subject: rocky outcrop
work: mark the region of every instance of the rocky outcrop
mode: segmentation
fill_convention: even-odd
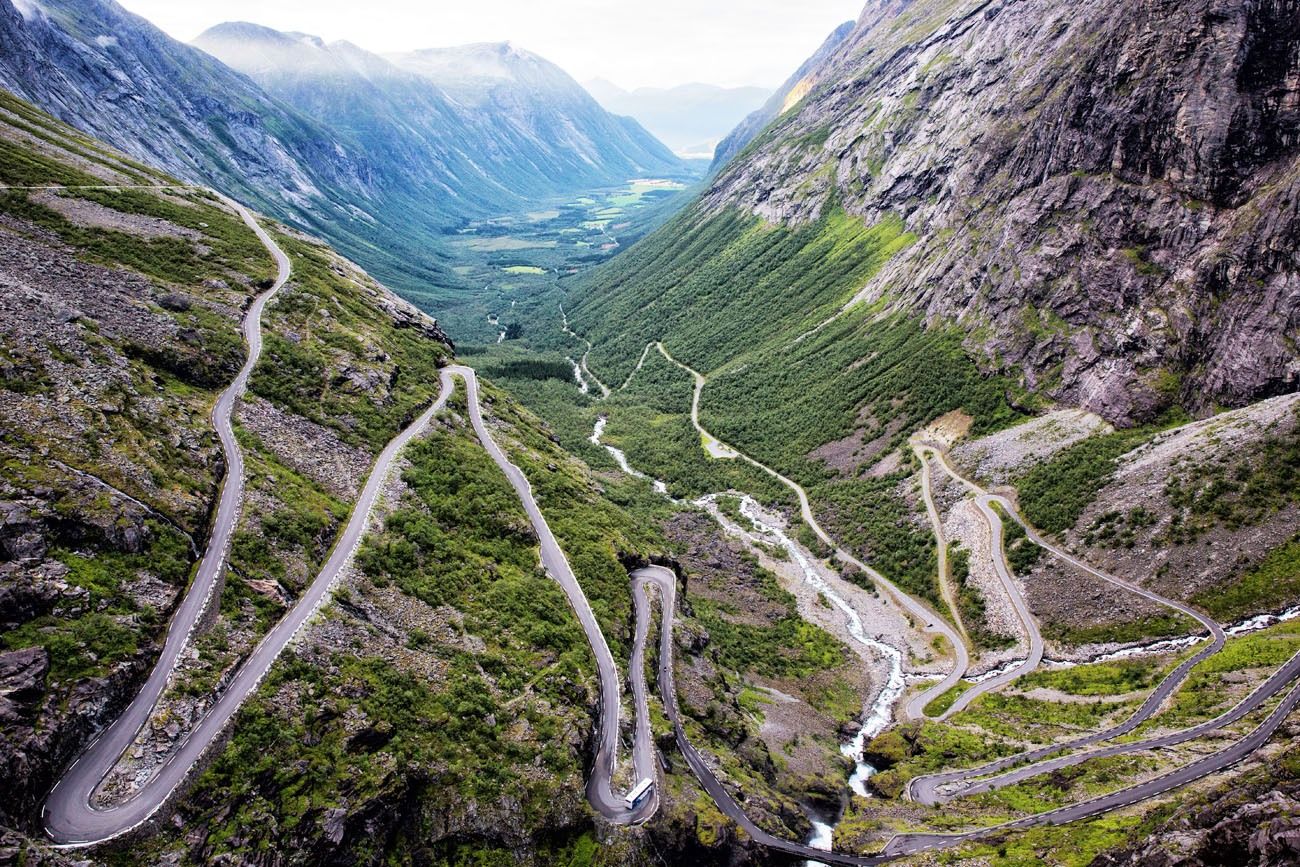
[[[50,849],[22,835],[8,829],[0,829],[0,867],[72,867],[85,864],[84,859],[78,859]]]
[[[1176,824],[1170,821],[1132,848],[1106,853],[1093,860],[1091,867],[1233,867],[1240,865],[1259,867],[1284,867],[1300,862],[1300,802],[1293,783],[1285,789],[1259,793],[1258,801],[1247,801],[1239,791],[1205,807],[1182,810]]]
[[[857,300],[889,299],[936,324],[956,323],[968,332],[967,345],[992,368],[1017,373],[1026,386],[1123,424],[1148,419],[1174,401],[1198,410],[1240,405],[1300,386],[1300,258],[1300,138],[1300,7],[1292,0],[1126,0],[1120,3],[1001,0],[888,2],[874,0],[850,35],[821,63],[813,92],[766,131],[747,156],[726,166],[704,198],[708,209],[737,207],[780,222],[807,223],[833,202],[871,222],[900,216],[918,239],[864,287]]]
[[[48,675],[49,657],[42,648],[25,648],[0,655],[0,772],[8,782],[5,801],[0,807],[0,826],[26,828],[34,833],[40,831],[34,819],[44,794],[53,786],[60,770],[71,763],[92,737],[116,718],[148,672],[151,653],[142,652],[117,664],[107,675],[70,682],[50,682]]]

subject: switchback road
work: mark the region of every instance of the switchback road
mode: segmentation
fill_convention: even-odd
[[[220,395],[210,416],[220,442],[227,469],[210,538],[190,588],[173,617],[158,661],[144,686],[123,714],[97,739],[53,789],[43,811],[47,830],[58,843],[90,843],[113,837],[149,818],[183,776],[161,770],[149,787],[151,798],[142,794],[115,810],[99,810],[90,806],[91,794],[148,719],[216,586],[223,568],[243,498],[243,456],[236,442],[230,419],[262,350],[261,313],[268,302],[282,287],[291,274],[289,259],[245,208],[222,196],[224,202],[235,210],[272,255],[277,265],[277,276],[271,288],[253,301],[244,318],[242,329],[248,349],[247,358],[235,380]],[[151,795],[161,787],[165,790],[159,798]]]
[[[758,844],[792,856],[835,865],[878,865],[910,854],[950,848],[1015,830],[1048,825],[1058,825],[1110,812],[1144,801],[1222,770],[1242,761],[1267,741],[1300,701],[1300,685],[1293,688],[1274,711],[1247,736],[1210,756],[1147,781],[1093,799],[999,825],[960,834],[896,834],[880,855],[869,856],[823,851],[773,835],[756,826],[687,737],[676,698],[671,634],[675,609],[676,577],[668,568],[653,566],[634,571],[631,576],[637,619],[635,658],[640,659],[646,640],[649,606],[646,588],[655,586],[661,598],[661,625],[658,679],[665,714],[674,727],[676,742],[693,775],[722,812]],[[1300,652],[1245,700],[1220,717],[1184,731],[1131,744],[1123,744],[1082,756],[1061,757],[1068,763],[1124,752],[1156,749],[1181,743],[1242,719],[1284,689],[1300,672]],[[635,667],[633,679],[643,677],[643,669]]]
[[[631,574],[638,620],[635,659],[641,661],[646,638],[647,586],[657,586],[662,602],[661,644],[658,677],[665,712],[674,727],[677,744],[698,782],[726,815],[759,844],[795,857],[837,865],[876,865],[910,854],[949,848],[1019,829],[1071,822],[1130,806],[1232,766],[1263,745],[1300,701],[1300,685],[1292,689],[1274,711],[1244,739],[1212,755],[1148,781],[1100,797],[996,826],[959,834],[897,834],[879,856],[864,856],[824,851],[771,835],[754,824],[686,736],[677,702],[673,676],[671,635],[676,587],[674,575],[661,567],[650,567]],[[991,690],[1035,668],[1042,658],[1042,638],[1004,559],[1002,519],[995,505],[1023,526],[1031,540],[1054,555],[1103,580],[1195,618],[1211,633],[1212,642],[1169,674],[1127,722],[1106,731],[1002,759],[974,769],[913,779],[908,794],[925,803],[937,804],[951,796],[938,794],[938,786],[964,781],[972,792],[1009,784],[1060,767],[1103,756],[1175,745],[1204,735],[1244,718],[1282,690],[1300,674],[1300,652],[1246,699],[1220,717],[1182,731],[1150,739],[1064,755],[986,781],[974,778],[1023,763],[1120,737],[1154,714],[1196,664],[1222,649],[1227,637],[1220,625],[1194,609],[1089,566],[1041,537],[1005,498],[985,492],[951,468],[944,451],[924,443],[952,477],[973,492],[995,540],[992,553],[998,572],[1030,637],[1030,655],[1025,662],[988,683]],[[845,561],[862,567],[901,602],[909,599],[882,577],[839,549],[817,523],[804,490],[796,483],[717,439],[701,425],[698,410],[705,377],[672,357],[661,343],[655,345],[664,357],[694,377],[691,420],[712,455],[744,460],[781,481],[797,494],[805,522]],[[958,671],[908,704],[913,715],[963,676],[964,654]],[[633,677],[639,718],[645,691],[634,683],[643,673],[637,662]],[[950,629],[947,636],[954,647],[964,650],[964,645]],[[931,499],[926,498],[933,522],[938,518]]]
[[[279,271],[272,288],[255,299],[245,315],[243,330],[249,354],[236,379],[219,397],[212,414],[228,467],[208,545],[190,587],[169,624],[163,651],[144,686],[117,720],[98,736],[53,788],[41,814],[47,832],[56,843],[71,848],[109,840],[142,825],[166,803],[254,689],[281,652],[329,596],[334,583],[359,544],[393,462],[408,442],[423,430],[451,393],[446,383],[437,401],[386,446],[378,457],[347,524],[336,542],[328,561],[295,604],[255,648],[218,699],[136,794],[111,808],[97,808],[91,802],[95,790],[150,717],[211,595],[225,562],[242,501],[245,465],[232,428],[232,415],[262,350],[261,317],[265,306],[291,276],[289,259],[245,208],[222,196],[222,201],[236,210],[274,257]]]
[[[1248,757],[1267,742],[1300,702],[1300,684],[1290,690],[1279,705],[1248,735],[1230,746],[1211,755],[1142,783],[1096,798],[992,827],[958,835],[928,834],[905,834],[894,837],[885,849],[885,854],[897,856],[935,849],[947,848],[971,841],[999,835],[1008,831],[1048,825],[1060,825],[1109,812],[1139,803],[1231,767]],[[1276,684],[1274,678],[1254,695],[1262,702],[1279,691],[1284,684]],[[1293,658],[1284,668],[1292,678],[1300,667],[1300,656]],[[1141,748],[1156,748],[1149,745]]]
[[[935,448],[934,452],[950,475],[974,494],[990,515],[993,503],[997,503],[1011,518],[1021,524],[1032,541],[1059,558],[1107,582],[1194,618],[1209,631],[1212,641],[1199,652],[1186,660],[1162,680],[1133,715],[1116,726],[1064,742],[1037,748],[968,769],[916,777],[908,783],[908,796],[921,803],[936,804],[946,799],[940,792],[1014,767],[1029,764],[1015,772],[1014,778],[1006,778],[1000,785],[1009,785],[1041,772],[1033,769],[1042,766],[1031,764],[1062,752],[1074,751],[1118,738],[1130,733],[1155,713],[1169,696],[1173,694],[1197,664],[1220,651],[1226,642],[1226,634],[1217,622],[1191,607],[1096,569],[1046,540],[1021,517],[1013,504],[1004,497],[990,494],[953,468],[942,450]]]
[[[663,567],[651,566],[634,571],[631,576],[638,621],[638,634],[644,643],[643,627],[649,611],[647,588],[652,586],[658,590],[661,602],[660,649],[658,665],[658,681],[665,714],[674,727],[676,743],[696,779],[722,812],[756,842],[767,848],[800,858],[814,859],[823,863],[848,867],[872,867],[892,859],[885,857],[852,855],[825,851],[774,836],[760,828],[752,821],[717,777],[705,759],[691,744],[686,734],[677,700],[673,666],[673,650],[672,633],[675,608],[676,578],[673,572]]]
[[[592,773],[588,780],[587,795],[594,808],[609,820],[625,824],[642,821],[654,813],[658,806],[659,787],[634,810],[628,810],[623,797],[612,790],[617,758],[621,696],[619,672],[605,637],[580,585],[533,495],[531,486],[523,472],[511,462],[493,437],[482,416],[477,377],[472,368],[453,365],[442,372],[445,391],[454,376],[465,381],[471,424],[481,444],[506,476],[523,506],[538,538],[542,565],[563,590],[581,625],[596,661],[600,694],[597,721],[597,750]],[[637,717],[646,723],[636,725],[633,758],[636,780],[655,777],[657,772],[642,683],[641,700],[637,708]]]
[[[977,684],[962,694],[937,719],[945,720],[967,707],[982,694],[999,688],[1036,669],[1042,661],[1045,648],[1040,629],[1027,604],[1014,577],[1010,572],[1004,549],[1004,533],[1001,519],[991,505],[991,498],[981,492],[976,496],[976,504],[990,529],[990,558],[995,571],[1021,623],[1027,639],[1028,651],[1025,659],[1011,668]],[[913,448],[922,465],[922,492],[939,545],[941,582],[945,588],[945,596],[953,610],[954,617],[958,616],[946,579],[946,545],[932,492],[930,467],[931,459],[938,460],[948,474],[957,481],[965,483],[964,479],[954,473],[936,448],[914,441]]]
[[[567,595],[595,656],[600,689],[597,754],[586,792],[595,809],[614,823],[642,822],[657,810],[660,786],[632,811],[613,790],[621,703],[618,670],[597,620],[522,471],[507,458],[483,419],[476,374],[463,365],[443,369],[438,400],[383,449],[325,566],[286,616],[262,639],[217,701],[137,794],[117,806],[100,810],[90,804],[95,789],[147,721],[220,576],[242,500],[243,464],[230,419],[261,351],[261,315],[265,305],[289,278],[289,260],[246,210],[227,199],[276,259],[279,274],[272,288],[251,303],[242,328],[250,351],[244,367],[216,403],[212,417],[229,467],[209,544],[190,587],[172,620],[160,658],[145,686],[118,720],[96,739],[53,789],[42,814],[49,834],[61,846],[82,846],[113,838],[145,823],[175,792],[287,645],[323,603],[362,538],[390,470],[403,448],[424,430],[453,392],[455,377],[465,382],[468,412],[477,438],[513,486],[538,536],[541,564]],[[1266,742],[1300,701],[1300,686],[1294,687],[1260,725],[1232,746],[1152,780],[1084,802],[993,827],[956,835],[905,834],[895,837],[881,856],[862,856],[824,851],[779,838],[755,826],[687,737],[676,698],[672,635],[676,582],[671,571],[651,566],[632,573],[637,622],[632,661],[632,689],[636,720],[633,756],[635,779],[657,778],[643,670],[650,617],[647,587],[657,588],[662,609],[658,678],[664,707],[689,768],[719,809],[760,845],[796,857],[850,867],[880,864],[902,855],[952,846],[1018,829],[1074,821],[1140,802],[1235,764]],[[1151,715],[1196,664],[1224,645],[1223,629],[1194,610],[1091,568],[1042,539],[1005,499],[981,492],[983,509],[996,502],[1026,528],[1032,541],[1095,576],[1188,614],[1207,626],[1215,641],[1166,678],[1134,717],[1115,729],[954,774],[948,781],[967,780],[1057,752],[1118,737]],[[932,632],[946,637],[959,663],[944,681],[914,699],[908,708],[920,707],[962,678],[967,662],[964,643],[951,627],[869,567],[835,545],[813,516],[807,495],[798,484],[714,438],[700,425],[698,407],[704,377],[680,363],[696,380],[692,421],[706,441],[775,477],[797,494],[805,522],[842,560],[863,570]],[[1171,735],[1051,760],[1072,763],[1096,756],[1176,744],[1238,720],[1261,706],[1300,674],[1299,653],[1247,699],[1217,719]],[[1018,770],[1000,779],[1043,772],[1049,762]],[[928,777],[927,785],[940,786],[940,777]],[[660,344],[665,359],[677,363]]]

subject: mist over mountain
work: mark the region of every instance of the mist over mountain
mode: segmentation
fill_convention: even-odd
[[[854,22],[849,21],[842,24],[832,32],[814,54],[807,59],[762,105],[748,115],[719,142],[713,154],[713,170],[719,169],[738,153],[770,123],[801,100],[820,81],[827,60],[838,47],[854,31]]]
[[[204,53],[172,39],[145,20],[126,11],[110,0],[25,0],[20,7],[9,0],[0,0],[0,85],[137,158],[189,180],[213,183],[270,212],[333,235],[345,247],[362,250],[373,238],[374,200],[385,196],[378,169],[357,142],[343,139],[269,95],[252,81]]]
[[[466,214],[481,214],[491,206],[504,211],[523,202],[588,187],[616,184],[637,176],[681,173],[682,167],[668,150],[643,130],[603,111],[558,67],[533,54],[506,44],[431,50],[387,57],[371,54],[347,42],[326,43],[313,36],[281,33],[251,24],[233,23],[214,26],[193,43],[260,84],[267,92],[334,129],[361,141],[369,155],[399,175],[401,183],[438,201],[450,195],[464,207],[442,206]]]
[[[557,67],[524,52],[499,46],[468,48],[461,55],[493,61],[496,77],[472,96],[449,80],[452,96],[435,81],[347,43],[328,46],[316,38],[245,24],[222,25],[201,36],[197,47],[181,44],[110,0],[25,0],[21,9],[10,0],[0,0],[0,84],[128,153],[185,178],[215,184],[276,215],[320,233],[393,285],[410,290],[458,282],[447,269],[441,236],[471,220],[522,208],[539,198],[649,175],[681,175],[684,167],[670,151],[632,121],[608,114]],[[396,219],[405,227],[396,235],[386,226]]]
[[[583,84],[604,108],[616,114],[632,116],[680,156],[698,159],[712,159],[716,145],[743,120],[762,105],[772,92],[762,87],[740,87],[728,88],[702,83],[690,83],[668,88],[643,87],[627,91],[603,79],[594,79]]]
[[[109,0],[0,0],[0,866],[776,867],[793,863],[1087,867],[1286,867],[1300,857],[1300,33],[1300,0],[871,0],[773,94],[700,86],[628,92],[573,77],[510,41],[380,55],[352,43],[232,21],[182,45]],[[548,17],[662,15],[665,5],[619,8],[571,0],[546,4]],[[752,1],[680,16],[673,26],[745,29]],[[696,151],[732,125],[709,171],[672,150]],[[772,1],[765,11],[806,17],[807,7]]]

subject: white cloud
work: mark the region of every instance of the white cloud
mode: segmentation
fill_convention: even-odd
[[[19,13],[26,19],[31,20],[36,16],[44,12],[34,0],[12,0],[14,6]]]
[[[400,51],[481,41],[511,41],[555,61],[580,80],[601,76],[625,87],[662,86],[698,81],[727,85],[756,84],[773,87],[788,76],[840,22],[857,17],[865,0],[655,0],[473,0],[365,0],[222,0],[121,0],[124,6],[148,18],[177,38],[189,40],[211,25],[231,20],[248,20],[281,30],[309,32],[329,40],[346,39],[375,52]]]

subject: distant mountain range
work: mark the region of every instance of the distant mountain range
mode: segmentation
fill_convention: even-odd
[[[726,88],[709,84],[691,83],[669,88],[639,88],[629,91],[601,78],[585,82],[586,89],[608,111],[634,118],[683,158],[712,159],[716,145],[750,114],[761,107],[772,91],[759,87]]]
[[[370,156],[397,171],[402,183],[429,192],[456,212],[493,208],[644,175],[680,172],[680,166],[669,150],[638,125],[605,112],[569,75],[544,59],[507,43],[424,50],[385,58],[346,42],[327,44],[315,36],[280,32],[246,22],[215,26],[195,40],[194,45],[248,76],[272,95],[340,134],[361,140]]]
[[[543,197],[622,182],[643,175],[681,177],[687,172],[680,159],[635,122],[606,112],[557,66],[510,45],[487,45],[423,52],[389,60],[344,42],[327,45],[316,37],[279,32],[251,24],[224,24],[205,33],[194,46],[182,44],[110,0],[0,0],[0,85],[141,160],[186,179],[212,184],[267,212],[321,235],[390,284],[411,292],[456,283],[441,254],[441,236],[471,220],[516,210]],[[452,57],[458,67],[473,62],[474,75],[445,73]]]

